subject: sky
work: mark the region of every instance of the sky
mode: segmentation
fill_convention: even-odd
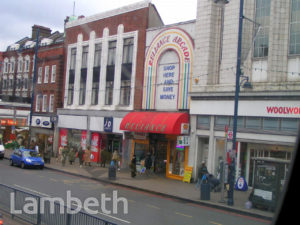
[[[65,17],[73,15],[73,6],[75,1],[75,9],[74,11],[76,16],[83,15],[87,17],[95,14],[118,8],[130,4],[141,1],[142,0],[1,0],[0,15],[0,51],[5,51],[8,46],[27,36],[27,37],[31,37],[31,28],[34,24],[48,27],[53,31],[63,31],[64,21]],[[156,7],[165,25],[191,20],[196,18],[197,0],[152,0],[152,2]]]

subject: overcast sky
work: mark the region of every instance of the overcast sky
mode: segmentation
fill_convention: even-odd
[[[34,24],[49,27],[53,32],[57,30],[62,32],[63,30],[64,18],[73,14],[73,5],[75,1],[75,15],[80,15],[89,16],[106,11],[137,2],[139,2],[139,0],[1,0],[0,15],[0,51],[5,51],[7,46],[27,36],[31,37],[31,28]],[[165,24],[170,24],[190,20],[196,18],[196,10],[197,0],[152,0]]]

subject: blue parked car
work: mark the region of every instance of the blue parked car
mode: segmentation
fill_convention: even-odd
[[[42,169],[44,168],[44,161],[37,152],[38,151],[27,149],[16,149],[10,157],[10,164],[11,166],[16,165],[21,167],[22,169],[26,167],[36,167]]]

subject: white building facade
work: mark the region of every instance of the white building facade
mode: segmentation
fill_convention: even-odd
[[[300,120],[300,56],[300,36],[296,35],[300,32],[298,26],[300,20],[297,16],[300,12],[297,6],[300,2],[299,0],[281,0],[277,1],[263,0],[244,0],[244,14],[242,40],[242,67],[241,88],[239,102],[237,132],[237,165],[236,176],[243,175],[251,187],[253,179],[253,157],[270,157],[290,160],[293,153]],[[235,83],[237,54],[239,9],[240,0],[232,0],[224,6],[224,19],[222,19],[222,6],[210,1],[204,1],[198,0],[195,43],[194,74],[192,84],[190,113],[191,117],[191,125],[192,147],[196,149],[194,167],[197,168],[204,159],[207,163],[209,173],[217,174],[220,160],[224,159],[225,143],[225,129],[232,131],[233,121]],[[244,88],[245,82],[250,82],[253,88]],[[229,142],[227,149],[231,147]]]

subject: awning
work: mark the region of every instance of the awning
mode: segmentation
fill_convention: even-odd
[[[120,125],[120,130],[124,130],[136,132],[151,133],[174,134],[174,135],[187,134],[189,127],[189,117],[188,113],[158,112],[129,112],[123,119]]]

